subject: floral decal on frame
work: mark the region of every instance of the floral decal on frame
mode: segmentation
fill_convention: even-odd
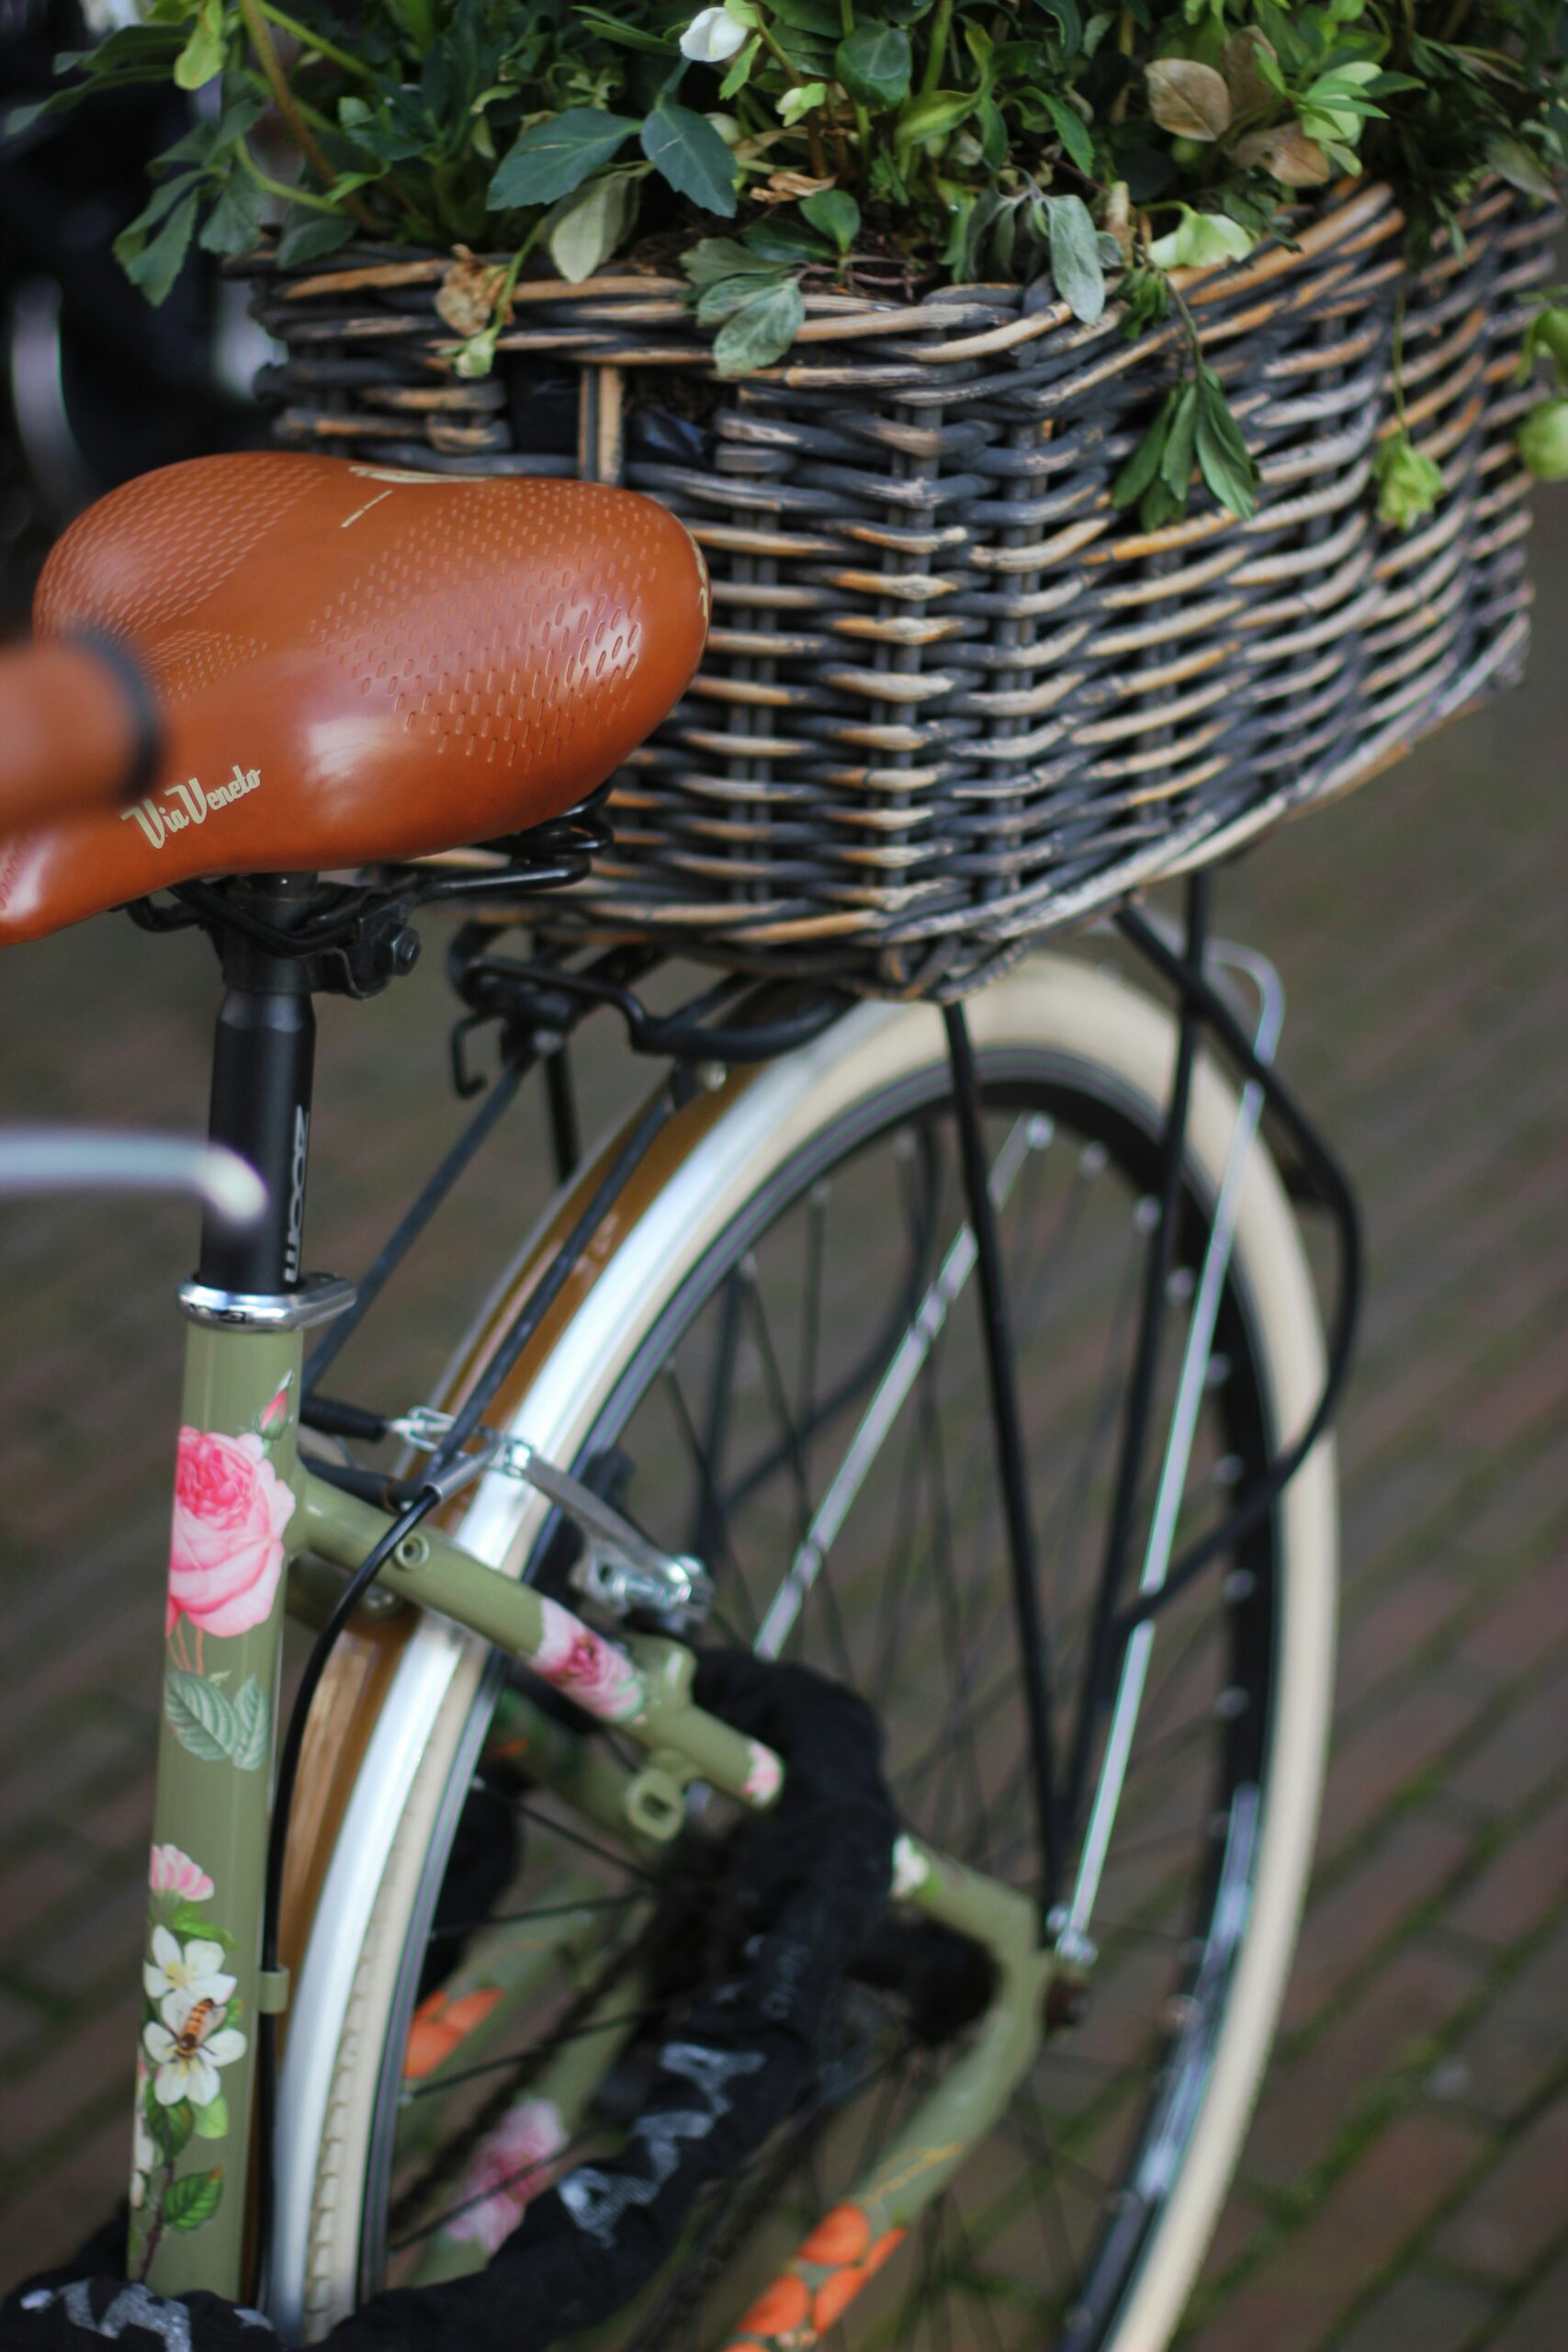
[[[254,1673],[230,1692],[228,1669],[206,1670],[205,1639],[236,1637],[265,1623],[274,1603],[285,1560],[284,1533],[297,1499],[274,1465],[270,1455],[288,1426],[293,1373],[288,1374],[252,1429],[233,1436],[184,1426],[179,1433],[165,1623],[164,1714],[175,1737],[189,1753],[206,1761],[226,1761],[243,1771],[260,1770],[271,1751],[271,1711],[268,1694]]]
[[[213,1882],[190,1857],[170,1843],[152,1849],[150,1873],[150,1941],[143,1971],[144,2010],[138,2056],[130,2199],[136,2246],[135,2277],[144,2280],[164,2233],[197,2231],[218,2212],[223,2191],[223,2166],[203,2161],[203,2144],[224,2140],[231,2127],[222,2071],[245,2055],[249,2039],[238,2021],[243,2009],[227,1961],[233,1939],[205,1908],[214,1892]],[[193,2147],[198,2161],[181,2165]]]

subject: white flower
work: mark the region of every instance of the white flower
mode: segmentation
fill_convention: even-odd
[[[680,50],[688,59],[707,63],[724,62],[737,54],[749,37],[747,28],[722,6],[710,6],[700,11],[681,36]]]
[[[930,1875],[930,1864],[914,1842],[905,1834],[896,1839],[893,1853],[894,1869],[892,1892],[896,1899],[907,1898],[923,1885]]]
[[[182,1947],[167,1927],[155,1927],[152,1940],[152,1959],[143,1966],[143,1984],[149,1997],[156,2004],[172,1992],[186,1992],[193,2001],[206,2000],[222,2008],[234,1992],[236,1978],[222,1972],[225,1954],[220,1942],[197,1938]]]
[[[220,2024],[223,2008],[178,1989],[167,1995],[160,2005],[161,2021],[149,2022],[143,2029],[143,2046],[154,2068],[154,2096],[159,2106],[171,2107],[185,2099],[197,2108],[209,2106],[221,2090],[218,2070],[242,2057],[248,2046],[243,2033]]]

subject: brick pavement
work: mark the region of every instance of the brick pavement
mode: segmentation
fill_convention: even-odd
[[[1568,555],[1547,566],[1534,677],[1524,694],[1450,731],[1395,775],[1257,851],[1222,890],[1225,922],[1278,957],[1292,998],[1286,1065],[1357,1172],[1369,1215],[1372,1279],[1363,1354],[1343,1423],[1346,1591],[1338,1720],[1316,1880],[1279,2049],[1186,2339],[1203,2352],[1560,2352],[1568,2340],[1568,804],[1561,791],[1557,641],[1568,618]],[[63,2248],[119,2188],[159,1635],[167,1436],[175,1415],[178,1337],[165,1303],[189,1247],[183,1214],[75,1204],[9,1208],[0,1219],[0,1417],[6,1453],[0,1713],[0,2279]],[[98,923],[0,965],[0,1101],[8,1111],[197,1125],[212,990],[204,948]],[[349,1269],[458,1114],[441,1091],[446,1011],[433,954],[416,979],[368,1008],[325,1007],[311,1256]],[[468,1286],[541,1198],[541,1172],[519,1123],[472,1171],[439,1238],[401,1278],[395,1343],[358,1364],[358,1394],[390,1404],[420,1392],[457,1324]],[[615,1107],[626,1066],[602,1055],[586,1072],[590,1120]],[[405,1084],[420,1104],[418,1150],[407,1154],[393,1114]]]

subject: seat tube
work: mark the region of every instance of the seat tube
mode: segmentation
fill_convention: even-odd
[[[208,1218],[197,1275],[180,1290],[188,1329],[174,1500],[148,1924],[138,2061],[128,2275],[170,2295],[203,2288],[244,2301],[248,2290],[247,2195],[259,2011],[281,2005],[285,1987],[260,1980],[264,1872],[271,1797],[287,1564],[302,1518],[295,1494],[297,1417],[305,1328],[348,1301],[346,1286],[300,1277],[314,1026],[304,964],[271,956],[230,934],[213,1064],[210,1136],[250,1159],[268,1185],[268,1210],[255,1229],[237,1235]]]

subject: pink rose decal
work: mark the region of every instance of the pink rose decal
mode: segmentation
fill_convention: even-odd
[[[644,1699],[640,1679],[626,1656],[547,1597],[541,1600],[545,1628],[543,1644],[529,1662],[535,1671],[588,1712],[604,1720],[625,1721],[641,1713]]]
[[[768,1805],[776,1797],[783,1782],[783,1766],[780,1758],[773,1750],[755,1739],[748,1739],[749,1764],[742,1792],[747,1800],[760,1806]]]
[[[198,1902],[207,1900],[213,1894],[213,1881],[193,1860],[173,1843],[152,1846],[149,1886],[153,1894],[171,1894],[183,1900]]]
[[[444,2225],[446,2236],[479,2244],[492,2255],[515,2227],[528,2203],[547,2186],[550,2163],[566,2146],[567,2135],[559,2110],[549,2101],[530,2098],[512,2109],[479,2150],[464,2180],[457,2208]]]
[[[180,1430],[173,1520],[166,1630],[171,1631],[182,1613],[200,1631],[223,1638],[238,1635],[264,1622],[271,1608],[284,1561],[282,1536],[296,1499],[266,1458],[261,1438],[250,1432],[237,1438],[185,1428]]]

